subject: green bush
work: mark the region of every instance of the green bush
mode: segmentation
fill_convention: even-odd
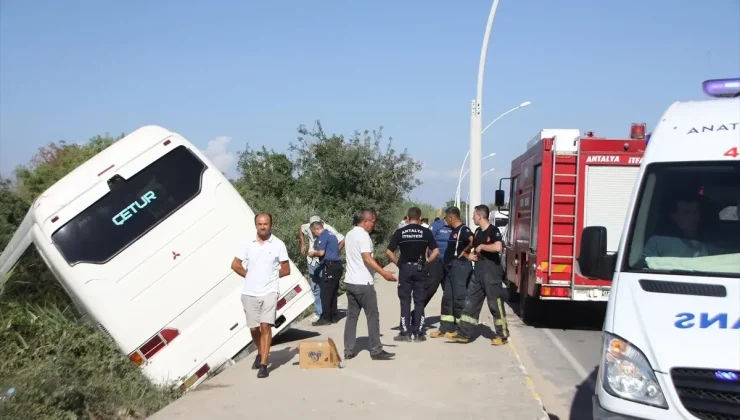
[[[0,308],[0,393],[13,386],[17,390],[13,397],[0,402],[0,419],[124,419],[143,418],[155,412],[177,397],[179,391],[153,386],[116,346],[111,339],[89,326],[76,323],[73,313],[69,310],[64,311],[53,305],[42,306],[20,302],[2,302]]]

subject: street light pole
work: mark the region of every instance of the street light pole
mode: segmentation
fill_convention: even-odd
[[[470,167],[471,171],[470,180],[470,185],[471,199],[477,203],[481,201],[481,154],[482,124],[481,120],[482,110],[483,82],[486,57],[490,35],[499,2],[499,0],[493,0],[487,23],[480,54],[478,75],[476,100],[472,103],[470,131]],[[472,220],[469,220],[470,225],[472,226]]]

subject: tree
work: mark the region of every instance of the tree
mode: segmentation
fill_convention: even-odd
[[[355,212],[364,208],[374,208],[379,216],[376,228],[380,237],[393,231],[398,221],[390,220],[390,212],[395,206],[404,201],[405,196],[421,183],[416,177],[416,173],[422,168],[421,162],[412,159],[406,150],[399,153],[392,147],[392,138],[389,138],[386,146],[382,147],[383,139],[382,126],[377,130],[359,132],[355,131],[349,139],[341,135],[327,135],[319,120],[310,131],[304,126],[299,127],[299,136],[296,143],[292,143],[290,149],[295,156],[295,165],[299,190],[311,192],[303,198],[318,208],[331,207],[342,209],[349,212]]]
[[[11,182],[5,179],[0,181],[0,253],[3,250],[10,240],[18,227],[23,220],[29,207],[29,203],[13,191]]]
[[[240,153],[237,168],[240,176],[236,183],[237,187],[243,196],[256,200],[260,200],[272,198],[279,200],[283,200],[295,193],[296,180],[293,176],[295,166],[288,156],[267,149],[263,146],[260,150],[251,150],[247,144],[246,150]]]

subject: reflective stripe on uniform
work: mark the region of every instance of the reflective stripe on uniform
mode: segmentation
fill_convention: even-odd
[[[500,298],[496,298],[497,307],[500,315],[500,319],[496,321],[496,325],[501,325],[504,337],[509,337],[508,325],[507,323],[503,305],[503,300]]]
[[[475,325],[478,325],[478,322],[479,320],[468,315],[464,314],[463,314],[460,319],[460,321]]]
[[[440,321],[443,322],[455,322],[455,319],[453,315],[441,315],[440,317]]]

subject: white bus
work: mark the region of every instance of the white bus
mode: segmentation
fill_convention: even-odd
[[[231,271],[231,263],[241,242],[256,235],[253,212],[223,174],[195,147],[183,137],[158,126],[145,126],[118,141],[64,177],[37,198],[22,224],[0,257],[0,279],[8,272],[32,242],[43,259],[87,320],[109,335],[153,383],[191,388],[229,361],[252,341],[240,299],[244,279]],[[280,279],[281,294],[274,334],[279,334],[314,302],[309,284],[291,261],[291,274]]]

